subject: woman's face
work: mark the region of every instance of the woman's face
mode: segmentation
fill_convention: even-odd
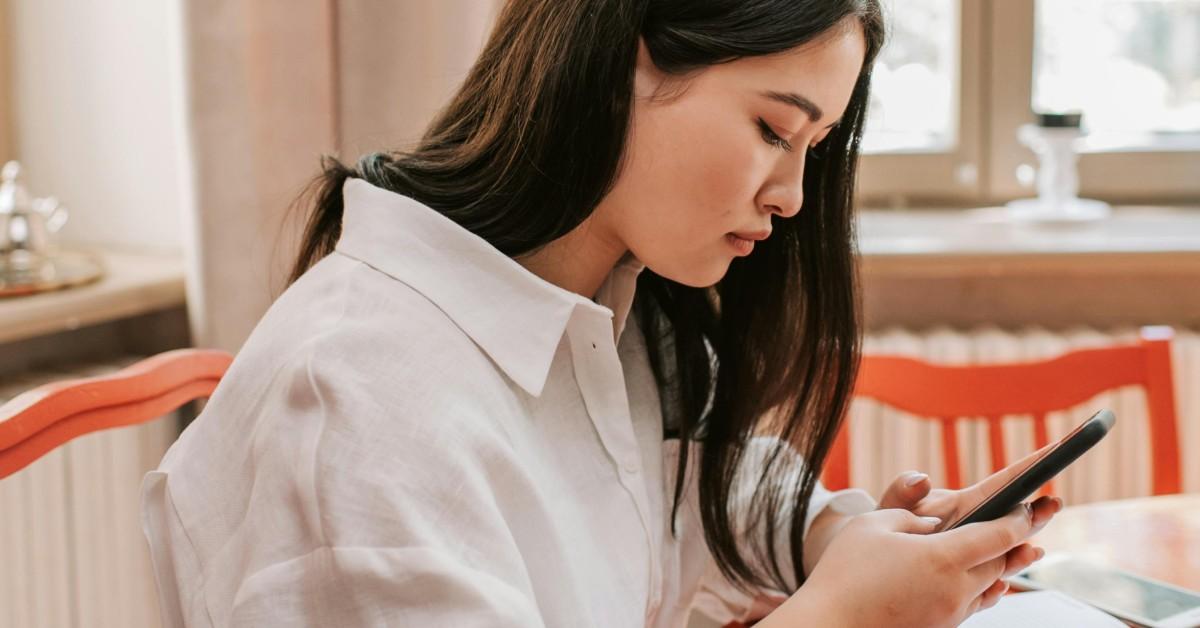
[[[773,214],[788,219],[801,210],[803,173],[808,149],[822,141],[845,111],[864,59],[865,45],[861,29],[854,21],[801,48],[772,56],[746,58],[708,68],[684,79],[666,77],[652,64],[644,47],[640,47],[635,79],[634,104],[624,166],[613,187],[594,213],[595,222],[655,273],[685,285],[705,288],[722,279],[734,257],[748,254],[754,242],[770,235]]]

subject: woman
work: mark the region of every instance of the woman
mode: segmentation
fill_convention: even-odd
[[[352,169],[331,161],[321,180],[292,285],[264,317],[200,418],[183,435],[145,485],[145,515],[167,623],[208,626],[684,626],[693,606],[721,620],[764,616],[761,626],[950,626],[995,601],[1005,588],[999,578],[1038,557],[1024,540],[1059,507],[1049,499],[997,521],[930,534],[976,492],[931,491],[924,475],[904,476],[876,503],[860,491],[828,492],[816,480],[852,388],[860,337],[852,246],[852,191],[872,64],[884,36],[877,0],[511,0],[462,88],[412,152],[366,156]]]

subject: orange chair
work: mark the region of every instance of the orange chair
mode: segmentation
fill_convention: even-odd
[[[1181,492],[1181,480],[1174,391],[1171,365],[1170,342],[1174,332],[1168,327],[1144,327],[1138,344],[1072,351],[1050,360],[1026,363],[968,366],[935,365],[902,356],[864,356],[853,394],[873,399],[904,411],[941,422],[944,461],[950,488],[962,488],[957,433],[958,417],[987,417],[992,468],[998,471],[1008,464],[1001,429],[1002,415],[1033,415],[1035,443],[1039,449],[1047,444],[1046,413],[1074,407],[1105,391],[1134,384],[1146,388],[1150,423],[1153,493],[1157,495]],[[849,487],[850,450],[846,424],[841,427],[821,477],[827,488],[836,489]]]
[[[112,374],[46,384],[17,396],[0,407],[0,479],[11,475],[60,445],[82,435],[104,429],[147,422],[178,408],[189,401],[209,396],[231,363],[233,356],[221,350],[182,349],[162,353],[142,360]]]

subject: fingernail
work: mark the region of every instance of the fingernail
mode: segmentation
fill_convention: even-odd
[[[1035,550],[1035,560],[1039,560],[1043,558],[1045,554],[1045,550],[1038,546]]]
[[[914,486],[929,477],[927,474],[919,472],[913,472],[905,479],[904,486],[909,487]]]
[[[931,524],[936,526],[942,524],[942,519],[938,517],[930,516],[922,516],[921,519]]]
[[[1032,525],[1033,517],[1033,508],[1031,503],[1027,502],[1023,504],[1025,509],[1025,513],[1027,518]]]

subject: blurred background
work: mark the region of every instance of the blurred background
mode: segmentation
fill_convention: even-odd
[[[28,259],[11,257],[0,276],[0,402],[46,381],[113,371],[143,356],[186,345],[236,351],[282,286],[296,245],[298,221],[286,210],[327,153],[352,161],[362,153],[408,146],[457,86],[485,39],[501,0],[0,0],[0,162],[19,161],[7,174],[32,199],[16,232],[18,208],[0,206],[7,247],[23,238]],[[1172,357],[1184,491],[1200,491],[1200,0],[893,0],[887,3],[891,38],[877,65],[861,175],[859,228],[869,353],[899,353],[943,364],[969,365],[1049,358],[1072,349],[1132,342],[1145,324],[1173,326]],[[0,483],[0,626],[157,626],[157,607],[137,514],[139,484],[178,433],[182,421],[169,418],[151,424],[89,435],[70,443]],[[1070,504],[1150,494],[1151,472],[1145,394],[1127,387],[1049,417],[1050,435],[1058,436],[1099,407],[1112,407],[1122,419],[1114,436],[1061,478],[1058,490]],[[947,478],[938,426],[862,398],[851,409],[852,483],[874,492],[904,468],[926,469],[939,485]],[[964,481],[973,481],[990,471],[988,427],[981,422],[957,432]],[[1000,426],[1011,457],[1033,448],[1032,427],[1015,419]]]

